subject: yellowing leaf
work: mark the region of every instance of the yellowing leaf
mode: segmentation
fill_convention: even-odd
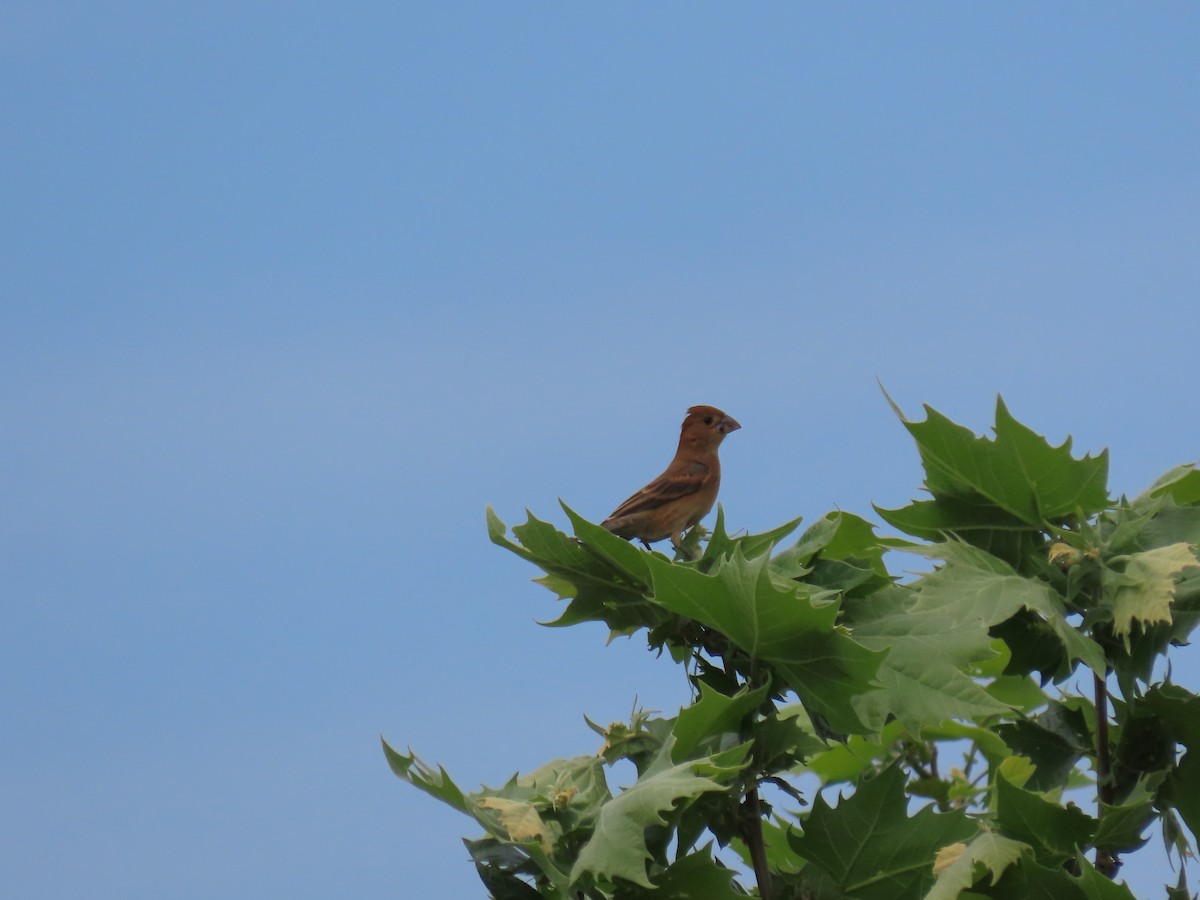
[[[937,852],[933,865],[933,874],[938,877],[947,869],[957,861],[967,849],[967,844],[959,842],[944,847]]]
[[[934,869],[937,879],[933,887],[925,896],[925,900],[956,900],[962,892],[974,885],[980,875],[991,872],[991,884],[995,884],[1007,868],[1017,862],[1023,852],[1030,849],[1029,845],[985,830],[979,834],[966,846],[961,849],[938,870]]]
[[[1067,567],[1077,564],[1083,555],[1075,548],[1070,545],[1063,542],[1055,542],[1051,546],[1048,552],[1048,561],[1052,564],[1057,564]]]
[[[1111,581],[1115,588],[1113,600],[1114,633],[1128,642],[1135,620],[1144,626],[1159,622],[1168,624],[1172,622],[1171,608],[1175,587],[1175,577],[1186,567],[1200,566],[1200,562],[1187,543],[1177,543],[1134,554],[1129,558],[1123,574],[1113,576]]]
[[[518,842],[538,841],[546,854],[552,852],[553,846],[544,824],[535,808],[531,803],[496,797],[484,797],[477,800],[481,808],[494,810],[498,812],[502,824],[511,839]]]

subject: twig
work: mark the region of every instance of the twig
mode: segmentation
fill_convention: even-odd
[[[759,890],[759,897],[763,900],[771,900],[773,891],[762,828],[762,815],[757,785],[753,785],[746,794],[742,820],[742,838],[749,849]]]
[[[1111,806],[1114,800],[1111,753],[1109,742],[1108,715],[1108,695],[1106,679],[1094,673],[1096,724],[1096,756],[1097,778],[1098,819],[1104,817],[1104,806]],[[1121,864],[1118,856],[1097,848],[1095,856],[1095,864],[1097,871],[1109,878],[1114,878]]]

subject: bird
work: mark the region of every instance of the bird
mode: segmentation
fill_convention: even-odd
[[[674,457],[664,472],[622,503],[601,525],[618,536],[627,539],[639,539],[648,550],[651,543],[670,537],[674,546],[679,547],[683,532],[695,525],[710,511],[716,500],[720,483],[719,447],[727,434],[742,427],[736,420],[715,407],[699,405],[689,408],[682,424],[678,447]]]

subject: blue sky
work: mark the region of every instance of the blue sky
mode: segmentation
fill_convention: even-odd
[[[508,4],[12,3],[0,33],[0,93],[8,137],[0,145],[0,417],[0,609],[2,795],[0,893],[23,897],[484,896],[459,841],[470,823],[390,776],[377,736],[441,762],[468,788],[596,747],[582,719],[619,720],[635,702],[672,712],[687,696],[679,672],[629,640],[606,647],[600,629],[541,629],[556,607],[528,567],[486,541],[485,504],[512,525],[526,508],[560,522],[557,497],[597,520],[666,464],[686,406],[713,403],[745,426],[725,443],[723,501],[731,527],[760,530],[795,516],[905,504],[921,480],[915,450],[878,391],[876,376],[912,416],[925,402],[982,432],[999,393],[1026,424],[1084,450],[1112,449],[1112,491],[1136,493],[1171,465],[1197,458],[1195,337],[1200,319],[1200,7],[1193,4]],[[1131,861],[1123,874],[1145,896],[1168,874]],[[1185,649],[1176,676],[1195,688],[1200,667]]]

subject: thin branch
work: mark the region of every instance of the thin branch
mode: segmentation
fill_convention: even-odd
[[[1095,705],[1096,715],[1096,750],[1098,819],[1104,817],[1104,806],[1111,806],[1114,800],[1111,753],[1109,741],[1108,704],[1107,680],[1094,672]],[[1095,856],[1095,867],[1102,874],[1109,878],[1114,878],[1121,864],[1118,856],[1097,848]]]
[[[762,815],[757,785],[750,788],[746,795],[742,819],[742,838],[749,849],[759,890],[759,897],[763,900],[772,900],[773,890],[762,828]]]

